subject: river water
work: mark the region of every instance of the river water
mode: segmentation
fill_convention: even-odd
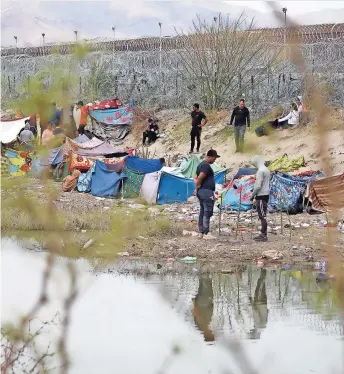
[[[316,273],[297,271],[288,272],[244,267],[242,271],[231,274],[202,274],[193,269],[194,265],[188,265],[188,271],[182,274],[163,273],[148,276],[126,275],[118,274],[117,270],[132,266],[128,261],[111,266],[111,271],[93,271],[93,267],[85,260],[74,261],[78,271],[78,297],[72,311],[68,342],[68,350],[72,358],[71,374],[108,373],[134,374],[169,373],[205,374],[212,373],[261,373],[268,374],[343,373],[344,329],[333,302],[334,296],[330,286],[316,283]],[[46,253],[24,250],[15,240],[3,239],[1,253],[1,310],[2,322],[14,322],[33,305],[39,293]],[[62,307],[62,302],[66,294],[68,276],[65,269],[68,260],[58,259],[49,288],[50,304],[39,314],[40,320],[49,321]],[[54,331],[43,338],[50,341],[54,339]],[[234,342],[240,342],[240,350],[236,351]],[[179,354],[172,354],[177,346]],[[143,265],[135,263],[134,267]]]

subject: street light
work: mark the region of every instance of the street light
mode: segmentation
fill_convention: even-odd
[[[284,14],[284,21],[285,19],[284,26],[285,30],[284,31],[284,42],[286,45],[286,35],[287,19],[287,9],[285,6],[283,9],[282,7],[282,11]]]
[[[161,77],[162,73],[162,22],[158,22],[158,23],[160,30],[160,40],[159,57],[159,63],[160,79],[160,83],[161,85],[162,75]]]
[[[43,56],[45,53],[45,33],[42,33],[43,41]]]
[[[18,53],[18,40],[17,36],[14,36],[14,37],[16,44],[16,53]]]
[[[76,44],[78,40],[78,32],[76,29],[74,32],[76,40]]]
[[[111,28],[113,32],[113,63],[114,65],[115,51],[115,35],[116,37],[115,33],[116,29],[115,26],[112,26]]]

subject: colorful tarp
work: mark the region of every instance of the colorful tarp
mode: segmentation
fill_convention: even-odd
[[[92,175],[93,175],[95,168],[95,162],[90,169],[85,173],[80,174],[79,178],[78,179],[77,190],[80,192],[91,192]]]
[[[252,205],[250,201],[251,196],[255,181],[255,177],[248,177],[250,178],[237,179],[233,180],[226,191],[223,193],[222,198],[221,208],[226,210],[241,211],[246,211],[251,209]],[[234,188],[236,185],[237,189]],[[240,192],[241,194],[241,200],[240,197]]]
[[[310,177],[297,177],[282,173],[274,173],[271,178],[270,185],[269,210],[272,211],[287,211],[291,214],[295,214],[303,211],[303,195],[306,189],[308,181],[310,180]]]
[[[2,175],[13,176],[25,176],[27,172],[29,172],[31,168],[32,160],[32,153],[23,151],[19,151],[8,149],[6,149],[1,151],[1,169]]]
[[[119,174],[117,172],[109,170],[108,169],[105,163],[97,160],[95,164],[95,168],[93,173],[91,183],[91,191],[92,195],[102,197],[113,197],[117,196],[119,190],[121,185],[121,182],[125,177],[123,173]]]
[[[134,156],[128,156],[125,161],[126,166],[130,169],[134,170],[141,173],[150,173],[161,170],[162,166],[163,166],[160,160],[158,159],[145,159]]]
[[[123,197],[127,198],[131,198],[139,196],[140,192],[141,186],[143,182],[145,175],[144,173],[140,173],[127,167],[124,167],[123,170],[124,175],[125,173],[126,179],[124,182],[123,189]]]
[[[103,142],[102,144],[91,149],[85,149],[81,148],[75,151],[78,155],[85,156],[90,156],[113,155],[117,154],[120,155],[126,155],[127,153],[123,148],[115,147],[111,145],[107,142]]]
[[[25,125],[25,121],[30,119],[30,117],[25,117],[27,118],[16,119],[18,120],[4,121],[5,120],[0,121],[0,142],[4,144],[7,144],[12,142],[15,141],[20,131]]]
[[[286,172],[294,170],[299,168],[305,165],[305,163],[304,156],[301,156],[295,159],[289,159],[288,155],[284,153],[284,155],[271,162],[268,167],[270,171],[275,171]]]
[[[334,206],[338,209],[344,208],[344,172],[343,174],[331,177],[321,179],[310,182],[308,194],[308,198],[312,204],[312,208],[316,210],[325,212],[329,210]]]
[[[93,119],[99,123],[106,125],[115,126],[119,126],[131,124],[133,122],[134,114],[134,103],[132,99],[128,104],[117,109],[93,110],[89,110],[89,114]]]

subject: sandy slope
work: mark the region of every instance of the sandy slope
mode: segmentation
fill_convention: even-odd
[[[296,129],[290,129],[277,132],[270,136],[258,138],[253,131],[246,134],[246,154],[235,154],[235,145],[231,129],[225,127],[226,120],[228,115],[224,111],[209,115],[209,122],[203,130],[201,152],[205,152],[211,148],[216,149],[221,156],[220,163],[231,169],[236,170],[239,166],[248,165],[252,155],[259,153],[267,160],[272,160],[286,153],[292,158],[304,155],[308,169],[320,169],[322,165],[319,155],[320,144],[316,126],[314,122]],[[160,120],[160,127],[167,137],[160,139],[153,145],[149,147],[150,156],[167,157],[171,159],[177,155],[186,155],[190,148],[190,142],[189,135],[191,123],[189,115],[178,111],[162,111],[156,115]],[[331,130],[329,134],[327,152],[330,157],[334,173],[344,172],[344,119],[342,111],[338,111],[331,116]],[[125,146],[137,146],[141,148],[141,138],[142,130],[145,126],[142,122],[138,122],[134,124],[133,132],[126,138]]]

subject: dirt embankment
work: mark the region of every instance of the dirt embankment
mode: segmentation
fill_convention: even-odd
[[[267,161],[271,161],[286,153],[292,158],[303,155],[307,163],[307,168],[316,170],[321,168],[319,135],[315,122],[311,120],[307,125],[303,125],[298,128],[274,132],[272,135],[258,138],[254,131],[256,127],[268,121],[274,114],[269,114],[262,118],[252,122],[252,131],[246,133],[246,150],[244,154],[236,154],[232,128],[225,126],[230,112],[220,111],[207,113],[209,121],[203,130],[201,152],[205,153],[210,148],[216,149],[221,156],[220,164],[234,171],[243,166],[248,165],[252,154],[261,154]],[[190,149],[190,132],[191,122],[189,112],[178,110],[165,110],[156,114],[161,130],[164,134],[164,138],[159,139],[148,148],[149,156],[163,157],[174,161],[178,156],[187,155]],[[344,172],[344,111],[339,109],[331,111],[330,122],[329,146],[327,150],[330,157],[334,173]],[[134,124],[132,132],[125,140],[125,146],[131,147],[135,146],[141,149],[142,133],[146,126],[143,113]]]

